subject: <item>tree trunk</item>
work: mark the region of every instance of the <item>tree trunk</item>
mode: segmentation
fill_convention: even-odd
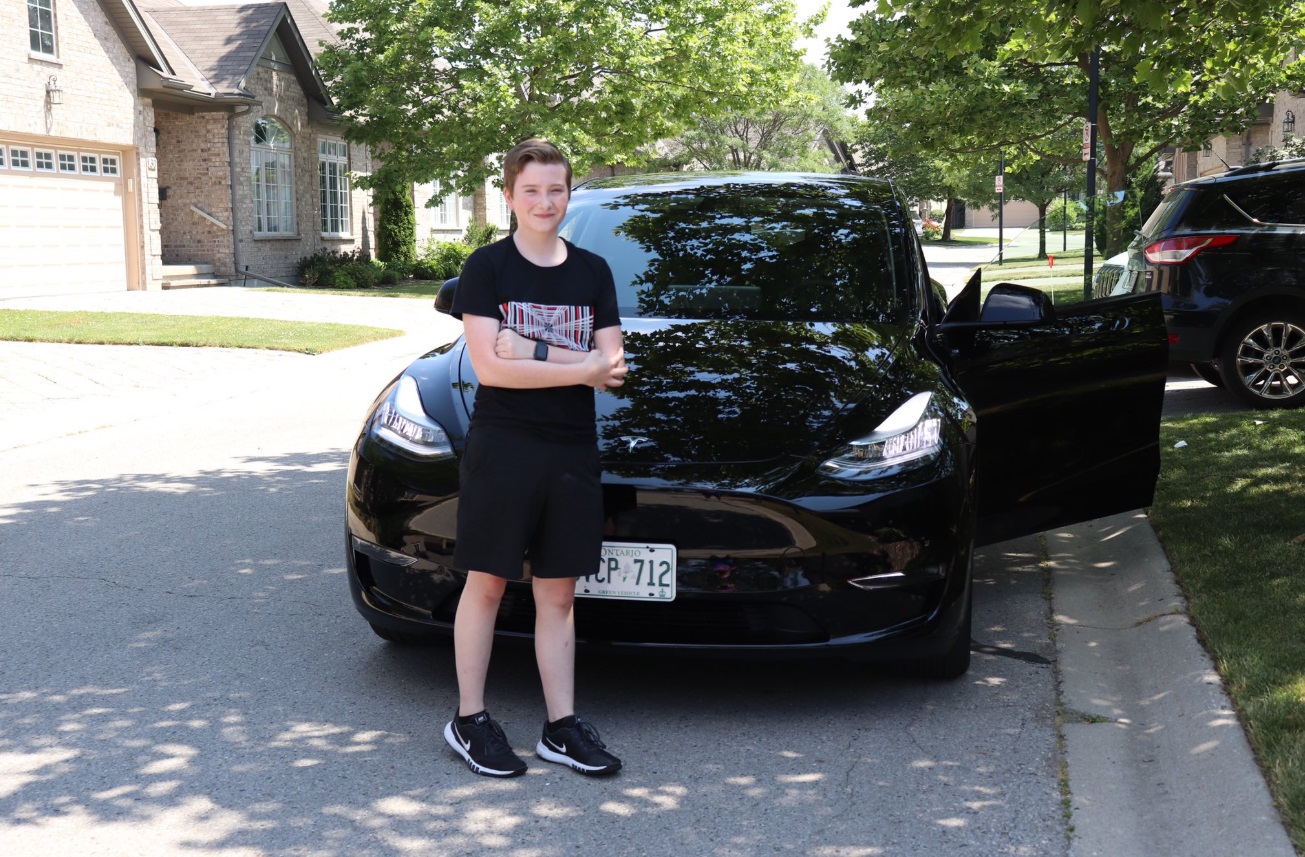
[[[1039,237],[1039,243],[1038,258],[1043,259],[1047,258],[1046,242],[1046,215],[1048,204],[1043,203],[1038,206],[1039,217],[1038,221]]]
[[[488,221],[487,202],[488,204],[486,188],[482,185],[476,189],[473,198],[473,209],[472,211],[474,223],[479,226],[484,226]]]
[[[946,204],[943,219],[943,230],[940,240],[945,241],[952,241],[952,223],[954,208],[955,198],[949,195]]]

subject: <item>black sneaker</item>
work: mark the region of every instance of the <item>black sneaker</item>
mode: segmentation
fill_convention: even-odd
[[[607,751],[596,730],[592,725],[575,716],[562,719],[558,728],[550,730],[548,722],[544,727],[542,736],[536,748],[537,753],[542,759],[565,765],[585,775],[596,776],[611,774],[621,769],[622,764],[619,759]]]
[[[445,740],[464,760],[473,772],[486,776],[504,778],[520,776],[528,770],[525,762],[513,753],[501,726],[489,716],[487,710],[475,715],[470,724],[459,723],[457,716],[447,724],[444,731]]]

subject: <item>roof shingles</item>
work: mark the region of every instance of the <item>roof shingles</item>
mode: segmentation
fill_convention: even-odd
[[[256,61],[269,32],[285,8],[283,3],[257,3],[244,5],[154,8],[148,12],[219,94],[239,95],[247,93],[240,86]]]

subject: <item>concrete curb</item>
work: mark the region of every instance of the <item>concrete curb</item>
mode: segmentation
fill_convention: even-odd
[[[1052,572],[1053,616],[1058,654],[1073,830],[1071,853],[1075,857],[1153,857],[1157,855],[1295,857],[1295,853],[1220,678],[1188,618],[1186,602],[1173,577],[1165,555],[1144,514],[1135,511],[1045,534]]]

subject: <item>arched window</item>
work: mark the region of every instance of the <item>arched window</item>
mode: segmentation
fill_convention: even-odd
[[[1293,111],[1289,110],[1284,112],[1283,123],[1283,131],[1284,141],[1289,140],[1294,134],[1295,116]]]
[[[291,136],[283,124],[271,117],[262,117],[254,122],[251,134],[252,189],[255,233],[292,235],[296,232],[294,204],[294,179]]]

